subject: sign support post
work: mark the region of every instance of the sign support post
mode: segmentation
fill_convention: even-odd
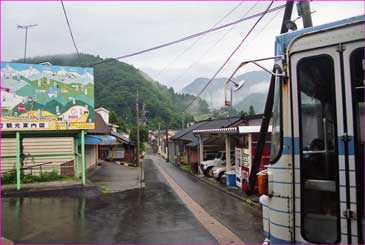
[[[86,173],[85,156],[85,130],[82,130],[81,133],[81,149],[82,161],[81,165],[82,163],[82,184],[85,185],[86,185],[86,175],[85,171]]]
[[[75,177],[79,177],[79,158],[78,145],[77,138],[74,138],[74,144],[75,160]]]
[[[17,190],[20,190],[21,186],[21,164],[20,147],[20,133],[18,132],[16,132],[16,182]]]

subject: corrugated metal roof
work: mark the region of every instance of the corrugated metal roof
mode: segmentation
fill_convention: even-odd
[[[201,130],[215,128],[223,128],[228,127],[232,125],[234,125],[242,121],[242,118],[238,117],[230,117],[232,118],[228,118],[216,120],[209,120],[198,122],[191,127],[189,127],[187,131],[186,129],[184,134],[178,138],[175,138],[175,140],[191,141],[186,145],[189,146],[194,147],[200,144],[198,139],[193,133],[194,130]]]
[[[207,121],[199,121],[201,122],[197,122],[191,126],[185,129],[183,129],[179,131],[177,131],[175,135],[171,137],[172,140],[176,140],[181,139],[179,138],[187,134],[196,128],[197,128],[206,122]]]
[[[111,130],[110,134],[115,137],[121,141],[122,141],[127,144],[134,145],[134,143],[127,137],[119,133],[112,131]]]

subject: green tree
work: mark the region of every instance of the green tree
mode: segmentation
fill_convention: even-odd
[[[250,105],[248,114],[251,115],[255,115],[256,114],[253,106],[251,105]]]
[[[240,114],[241,117],[245,117],[249,114],[245,111],[242,111],[241,109]]]
[[[128,132],[128,126],[126,122],[113,111],[111,111],[109,117],[110,124],[111,123],[119,126],[119,130],[126,133]]]
[[[148,141],[148,129],[142,126],[139,127],[140,143],[140,152],[144,151],[145,149],[144,143]],[[137,143],[137,128],[136,126],[132,126],[130,130],[129,137],[133,142]]]

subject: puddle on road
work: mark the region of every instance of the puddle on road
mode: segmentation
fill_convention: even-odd
[[[122,217],[127,210],[130,210],[130,203],[139,204],[141,194],[139,190],[132,190],[116,194],[111,194],[89,197],[81,196],[77,197],[73,195],[69,196],[62,196],[46,197],[42,196],[30,197],[12,197],[2,198],[2,219],[3,235],[17,243],[113,243],[113,236],[108,236],[100,241],[100,233],[114,233],[106,229],[113,229],[107,226],[114,226],[120,224],[118,218]]]

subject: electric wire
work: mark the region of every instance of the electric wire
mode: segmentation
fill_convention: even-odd
[[[67,14],[63,1],[64,0],[61,0],[61,4],[62,4],[63,11],[68,27],[70,35],[71,36],[74,47],[78,56],[79,61],[81,64],[81,57],[75,41],[72,30],[70,24]]]
[[[264,12],[263,11],[261,15],[259,18],[254,24],[239,44],[228,57],[225,61],[215,73],[212,77],[200,91],[192,101],[187,105],[183,111],[184,112],[196,101],[205,90],[212,82],[216,77],[223,69],[225,66],[233,56],[239,49],[255,28],[262,19],[269,11],[274,1],[271,1],[269,5]]]
[[[212,49],[215,47],[229,34],[237,25],[233,25],[235,26],[231,26],[231,28],[224,33],[220,39],[219,39],[212,45],[197,59],[188,67],[181,72],[180,72],[178,76],[174,77],[176,78],[172,80],[165,85],[168,86],[175,83],[187,74],[187,73],[190,69],[201,61],[210,51]],[[243,18],[246,16],[257,6],[258,2],[257,2],[241,17]]]
[[[257,39],[263,32],[263,31],[267,29],[269,25],[281,12],[281,10],[280,10],[276,12],[275,15],[272,16],[272,18],[270,18],[261,30],[258,30],[258,31],[253,39],[249,40],[246,44],[247,45],[243,47],[242,51],[246,50],[253,42],[253,40]],[[224,71],[227,68],[229,67],[225,67]]]
[[[197,33],[178,39],[174,41],[169,42],[159,45],[146,49],[135,52],[117,57],[90,64],[87,66],[94,66],[99,65],[105,63],[114,62],[114,61],[126,58],[135,56],[149,52],[162,48],[166,47],[185,41],[198,37],[202,35],[222,29],[239,23],[247,20],[262,16],[265,13],[273,12],[283,8],[285,7],[285,4],[284,4],[268,10],[258,13],[252,15],[220,26],[210,29]]]
[[[206,35],[202,35],[202,36],[194,41],[191,45],[186,48],[179,54],[174,57],[171,62],[170,62],[163,67],[156,75],[156,76],[160,76],[160,74],[164,72],[167,68],[173,64],[181,57],[185,54],[196,45],[199,41],[203,39]],[[210,27],[210,29],[214,28],[217,26],[225,19],[230,15],[243,4],[243,2],[239,2],[239,4],[238,4],[231,9],[230,11],[217,21],[214,25]]]

